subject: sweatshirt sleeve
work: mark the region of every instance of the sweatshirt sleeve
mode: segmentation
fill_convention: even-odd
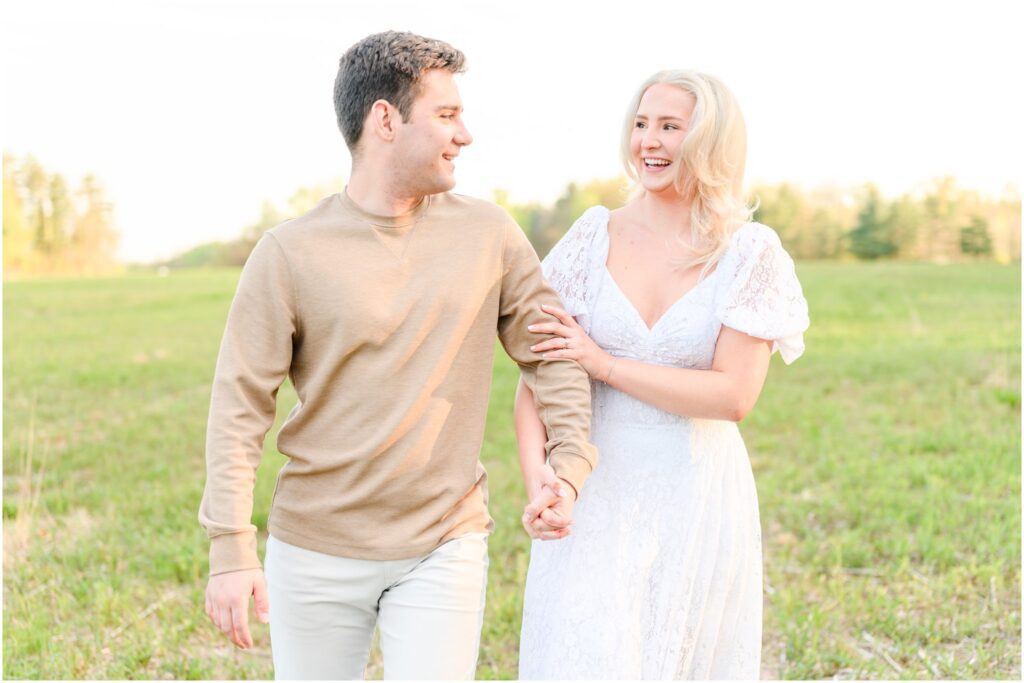
[[[527,330],[527,325],[545,321],[548,317],[539,309],[542,304],[560,306],[559,297],[544,279],[536,253],[515,221],[507,217],[505,235],[498,329],[500,340],[507,353],[520,367],[524,381],[533,393],[537,409],[548,435],[546,450],[549,462],[558,476],[567,481],[579,492],[597,462],[597,450],[590,442],[591,394],[589,378],[578,362],[567,360],[545,360],[528,348],[542,339]]]
[[[256,546],[256,528],[251,522],[255,473],[261,459],[264,439],[274,422],[278,389],[288,375],[292,359],[293,340],[297,330],[297,318],[288,264],[281,246],[272,234],[266,234],[257,244],[245,265],[230,310],[216,365],[207,430],[206,449],[207,480],[199,512],[199,520],[210,538],[210,575],[260,567]]]

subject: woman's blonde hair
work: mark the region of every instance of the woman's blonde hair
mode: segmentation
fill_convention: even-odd
[[[691,204],[691,242],[685,245],[692,254],[680,265],[687,267],[703,264],[702,278],[727,249],[732,232],[751,219],[755,207],[748,205],[742,191],[746,157],[746,128],[741,112],[731,91],[718,79],[707,74],[688,70],[666,70],[654,74],[641,85],[628,109],[622,139],[622,155],[628,176],[636,183],[634,196],[642,196],[638,174],[631,159],[630,145],[636,116],[642,97],[651,86],[661,83],[676,86],[692,94],[695,99],[695,106],[677,162],[675,185],[679,195]]]

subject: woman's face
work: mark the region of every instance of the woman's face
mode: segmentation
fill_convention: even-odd
[[[676,192],[674,180],[678,177],[681,147],[687,132],[696,102],[692,93],[677,86],[659,83],[648,88],[642,97],[634,119],[630,143],[630,155],[642,186],[650,193]]]

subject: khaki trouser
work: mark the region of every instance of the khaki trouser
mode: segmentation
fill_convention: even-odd
[[[484,607],[488,561],[486,535],[478,532],[449,541],[426,555],[403,560],[379,561],[344,558],[303,549],[270,537],[267,544],[265,568],[270,606],[270,633],[276,679],[361,679],[367,663],[375,625],[380,627],[385,679],[474,679]]]

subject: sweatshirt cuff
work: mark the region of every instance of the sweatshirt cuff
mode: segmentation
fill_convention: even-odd
[[[260,569],[261,565],[257,552],[256,533],[248,532],[243,532],[219,535],[210,539],[209,567],[211,576],[246,569]]]
[[[592,465],[590,460],[581,454],[573,453],[559,452],[552,453],[549,459],[549,463],[557,476],[570,484],[575,490],[577,499],[585,481],[592,471]]]

